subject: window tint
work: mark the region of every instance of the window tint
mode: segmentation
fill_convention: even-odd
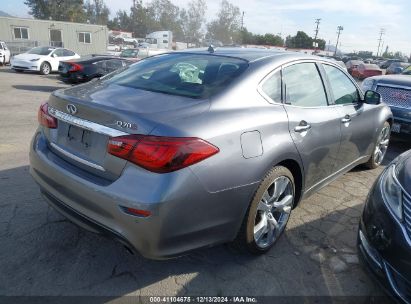
[[[316,66],[314,63],[300,63],[302,64],[297,64],[284,68],[283,73],[283,77],[285,92],[285,101],[289,104],[302,107],[314,107],[327,106],[327,100],[323,84]]]
[[[358,102],[359,98],[357,89],[350,79],[341,71],[333,66],[327,65],[323,65],[327,76],[328,77],[335,101],[335,104],[350,104]]]
[[[64,56],[73,56],[76,54],[73,52],[69,50],[65,49],[63,50]]]
[[[107,81],[121,85],[140,89],[168,94],[184,96],[195,98],[207,98],[222,90],[237,77],[244,72],[248,65],[246,61],[240,59],[208,55],[178,54],[165,54],[145,59],[131,66],[127,69],[119,73],[107,78]]]
[[[26,53],[30,54],[41,55],[49,55],[54,49],[55,48],[43,47],[36,47],[31,49]]]
[[[263,92],[274,101],[277,102],[281,103],[281,73],[278,71],[272,75],[263,83],[262,88]]]
[[[58,57],[63,57],[64,55],[64,50],[62,49],[58,49],[54,51],[53,55],[56,55]]]

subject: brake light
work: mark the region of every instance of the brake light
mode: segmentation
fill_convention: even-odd
[[[79,64],[75,63],[68,63],[70,66],[69,72],[75,72],[83,70],[83,66]]]
[[[129,161],[150,171],[158,173],[165,173],[175,171],[199,162],[219,152],[219,149],[211,144],[201,139],[197,138],[167,137],[139,135],[130,135],[110,138],[108,144],[108,153]]]
[[[57,128],[57,119],[49,114],[48,111],[48,103],[46,102],[41,105],[38,111],[38,120],[39,124],[45,127],[53,129]]]

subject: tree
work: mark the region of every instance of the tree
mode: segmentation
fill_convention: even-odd
[[[197,45],[199,44],[200,40],[203,36],[202,27],[206,20],[205,15],[207,8],[206,2],[203,0],[192,0],[188,5],[188,11],[182,9],[180,13],[180,19],[182,24],[182,28],[186,43],[194,43]]]
[[[296,35],[292,37],[293,36],[287,36],[286,41],[285,43],[288,48],[296,48],[309,49],[313,48],[313,45],[314,39],[306,34],[306,33],[302,31],[298,31]],[[318,49],[322,49],[322,51],[325,47],[326,41],[322,39],[317,39],[316,41],[318,44]]]
[[[143,6],[142,0],[133,0],[133,4],[131,8],[130,19],[131,28],[130,29],[134,34],[135,37],[145,37],[148,32],[147,23],[148,18],[147,13],[148,9]]]
[[[129,16],[125,10],[119,10],[114,18],[108,22],[108,25],[109,29],[121,30],[128,31],[132,31],[132,24],[130,16]]]
[[[85,10],[86,17],[88,22],[92,24],[106,25],[108,23],[110,11],[103,0],[94,0],[92,1],[88,0],[85,4],[84,8]]]
[[[241,16],[240,9],[232,4],[226,0],[222,0],[219,12],[216,19],[207,24],[207,38],[212,41],[216,40],[227,44],[231,44],[239,41],[241,37],[241,31],[240,33],[241,23]]]
[[[150,32],[162,30],[168,30],[173,32],[174,39],[182,41],[184,37],[180,15],[180,8],[172,3],[168,0],[153,0],[147,7],[147,16],[146,20],[147,30]]]
[[[29,8],[29,14],[38,19],[46,19],[60,21],[80,22],[84,22],[86,18],[85,13],[83,7],[83,0],[27,0],[24,2]]]

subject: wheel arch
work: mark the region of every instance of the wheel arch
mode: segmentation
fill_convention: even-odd
[[[294,179],[295,187],[295,202],[293,208],[295,208],[299,203],[300,202],[303,195],[303,188],[304,182],[303,171],[302,167],[299,162],[293,159],[285,159],[274,166],[282,166],[288,169],[292,174]]]

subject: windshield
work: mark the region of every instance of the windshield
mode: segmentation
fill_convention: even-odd
[[[54,50],[53,48],[45,47],[36,47],[34,48],[33,48],[27,52],[28,54],[43,55],[48,55]]]
[[[120,53],[120,57],[128,58],[132,58],[137,57],[138,53],[138,50],[136,49],[129,49],[127,50],[123,50],[121,54]]]
[[[188,54],[180,54],[169,54],[161,55],[145,59],[131,66],[126,70],[111,77],[105,80],[110,83],[144,90],[157,92],[194,98],[207,98],[217,93],[222,90],[237,77],[243,73],[248,66],[247,61],[241,59],[210,55]]]

